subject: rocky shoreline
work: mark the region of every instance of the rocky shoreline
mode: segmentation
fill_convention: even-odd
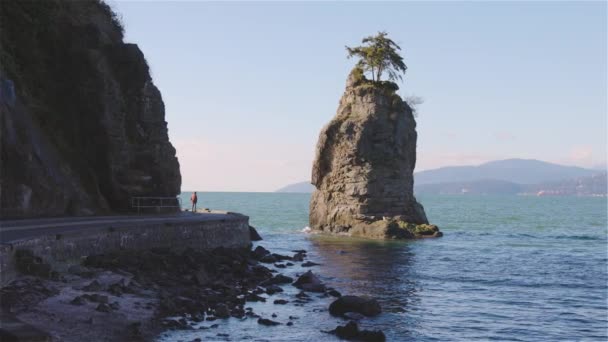
[[[213,321],[231,318],[243,320],[254,319],[258,324],[268,326],[297,324],[297,317],[278,318],[274,314],[268,317],[255,313],[248,303],[269,301],[276,305],[288,305],[301,306],[314,300],[312,295],[335,298],[329,309],[329,314],[348,320],[358,320],[381,313],[380,305],[370,297],[341,296],[339,291],[327,286],[311,271],[304,272],[295,279],[282,274],[277,270],[294,266],[311,267],[319,264],[307,260],[306,250],[295,250],[291,256],[272,253],[260,245],[252,249],[237,249],[217,248],[211,251],[198,251],[189,249],[178,252],[167,249],[129,250],[87,257],[80,265],[73,266],[63,273],[49,272],[23,276],[0,290],[3,311],[36,328],[46,332],[55,340],[68,341],[94,340],[99,341],[135,340],[146,341],[156,339],[161,332],[169,330],[213,329],[218,326]],[[355,322],[326,332],[343,339],[373,341],[385,340],[383,332],[360,330]],[[291,298],[272,298],[276,294],[281,294],[285,286],[292,286],[300,290]],[[42,265],[31,270],[48,269]]]

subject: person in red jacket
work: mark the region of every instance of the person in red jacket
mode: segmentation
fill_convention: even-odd
[[[194,212],[196,211],[196,207],[198,198],[197,199],[197,194],[198,193],[194,192],[191,197],[190,199],[192,203],[192,212]]]

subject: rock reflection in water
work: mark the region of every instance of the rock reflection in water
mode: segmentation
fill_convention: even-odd
[[[323,272],[331,286],[335,287],[344,294],[367,295],[376,296],[382,306],[384,313],[402,313],[406,311],[408,304],[418,300],[416,294],[419,288],[411,274],[412,264],[417,261],[410,247],[410,242],[396,241],[382,241],[326,236],[315,236],[312,240],[315,254],[319,256],[319,260],[323,265]],[[382,297],[377,297],[380,293]]]

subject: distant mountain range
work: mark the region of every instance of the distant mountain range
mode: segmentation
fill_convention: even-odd
[[[594,170],[571,166],[565,166],[532,159],[508,159],[506,160],[492,161],[476,166],[453,166],[424,171],[415,173],[415,184],[419,185],[452,182],[473,182],[483,180],[497,180],[511,182],[519,184],[533,184],[550,182],[573,178],[591,176],[599,172]]]
[[[419,172],[415,173],[415,194],[513,194],[548,195],[607,196],[607,173],[603,171],[560,165],[536,160],[514,159],[487,162],[478,166],[453,166]],[[276,192],[311,193],[315,187],[308,182],[300,182],[285,186]]]

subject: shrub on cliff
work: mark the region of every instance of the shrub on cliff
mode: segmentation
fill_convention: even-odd
[[[394,41],[387,37],[388,33],[384,31],[374,36],[365,37],[362,41],[363,45],[355,47],[346,47],[349,58],[354,57],[360,57],[357,66],[362,72],[371,72],[372,81],[379,83],[384,72],[386,72],[390,81],[401,80],[407,69],[402,57],[398,52],[401,48]]]

